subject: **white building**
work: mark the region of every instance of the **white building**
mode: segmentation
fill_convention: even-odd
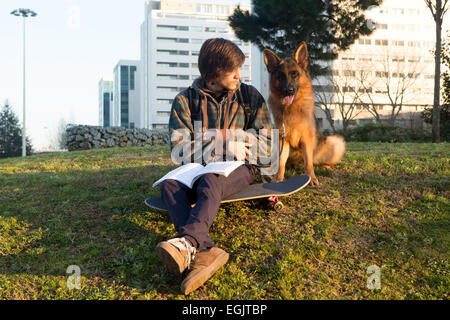
[[[219,37],[231,40],[239,46],[246,56],[246,60],[241,70],[242,81],[251,83],[251,45],[237,39],[228,24],[227,18],[238,5],[240,1],[222,0],[211,0],[207,1],[195,0],[162,0],[158,1],[146,0],[145,7],[145,20],[141,26],[141,60],[142,66],[141,81],[142,85],[141,100],[142,127],[149,128],[167,128],[172,102],[177,93],[186,88],[199,76],[198,63],[198,55],[202,44],[206,39]],[[241,0],[241,8],[250,9],[249,0]]]
[[[354,90],[364,103],[370,103],[375,105],[380,114],[387,116],[392,110],[393,91],[404,89],[403,97],[396,96],[403,105],[397,123],[401,125],[409,125],[413,118],[417,121],[424,106],[433,104],[434,69],[434,59],[431,52],[435,47],[435,24],[430,12],[423,0],[411,0],[407,1],[393,0],[385,0],[382,5],[367,12],[366,16],[373,21],[374,32],[369,36],[360,37],[347,51],[340,53],[339,58],[331,62],[331,74],[327,77],[318,78],[313,81],[316,97],[316,106],[321,92],[327,94],[324,100],[329,101],[336,127],[342,126],[342,119],[336,105],[343,101],[349,105],[354,103],[355,95],[351,94]],[[262,69],[264,65],[262,55],[259,50],[255,49],[252,55],[254,63],[254,77],[261,80],[253,83],[261,92],[265,98],[268,94],[268,74]],[[360,124],[373,120],[373,115],[365,111],[363,107],[357,107],[358,114],[351,124]],[[321,109],[316,107],[316,116],[324,129],[329,127],[325,114]],[[339,87],[340,97],[333,90],[334,85]],[[361,75],[364,76],[365,87],[360,86]],[[390,100],[388,96],[388,89],[391,96]]]
[[[113,107],[113,79],[103,77],[99,82],[99,125],[105,127],[109,127],[111,122],[111,111]]]
[[[143,119],[144,119],[141,106],[140,82],[140,61],[132,60],[120,60],[114,68],[114,78],[113,107],[110,115],[111,119],[110,126],[119,126],[129,128],[143,128]]]

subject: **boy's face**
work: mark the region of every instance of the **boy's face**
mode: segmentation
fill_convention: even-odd
[[[236,69],[230,72],[224,73],[216,79],[215,83],[218,88],[219,89],[233,91],[237,89],[241,75],[238,67]]]

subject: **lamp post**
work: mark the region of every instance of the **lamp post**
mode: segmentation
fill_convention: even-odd
[[[22,16],[23,18],[23,119],[22,142],[22,157],[26,157],[26,127],[25,123],[26,119],[26,90],[25,83],[26,85],[25,66],[25,57],[26,59],[25,50],[25,30],[26,32],[25,25],[25,18],[30,17],[34,17],[38,14],[29,9],[20,8],[15,10],[11,12],[11,14],[19,17]]]

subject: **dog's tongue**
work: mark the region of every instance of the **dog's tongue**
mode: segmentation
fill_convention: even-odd
[[[290,105],[293,103],[294,98],[293,94],[292,96],[288,96],[284,98],[285,100],[285,104]]]

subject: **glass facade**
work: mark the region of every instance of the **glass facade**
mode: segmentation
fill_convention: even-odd
[[[103,95],[103,126],[105,127],[109,127],[110,125],[110,111],[112,99],[112,93],[108,92],[105,92]]]
[[[130,103],[129,98],[130,100],[130,90],[135,90],[135,75],[137,70],[137,66],[121,65],[120,68],[120,121],[121,127],[129,128],[134,127],[134,123],[129,123]]]

